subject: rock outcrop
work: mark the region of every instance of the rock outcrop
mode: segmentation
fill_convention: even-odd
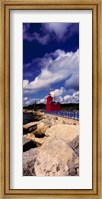
[[[35,174],[34,170],[34,166],[35,158],[37,154],[37,149],[30,149],[30,150],[23,153],[23,176],[34,176]]]
[[[71,142],[75,137],[76,139],[76,135],[77,137],[79,133],[79,125],[74,125],[62,124],[59,124],[55,125],[48,129],[47,130],[45,133],[45,135],[53,137],[57,137],[63,139],[61,140],[69,141]]]
[[[63,176],[74,175],[78,175],[78,170],[77,170],[79,166],[78,165],[78,156],[74,153],[73,149],[69,146],[69,144],[57,137],[50,137],[48,138],[47,138],[43,145],[40,148],[35,159],[34,167],[35,175],[38,176]]]
[[[23,175],[30,176],[28,175],[39,176],[74,176],[79,175],[79,122],[71,119],[58,117],[50,115],[44,114],[42,114],[38,116],[42,118],[40,121],[31,122],[27,124],[23,125],[23,152],[24,150],[23,157]]]
[[[36,130],[37,128],[37,126],[38,122],[30,122],[30,123],[23,125],[23,134],[26,134]]]

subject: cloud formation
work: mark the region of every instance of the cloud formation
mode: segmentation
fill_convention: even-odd
[[[63,87],[59,88],[61,89],[55,89],[55,90],[50,92],[50,93],[52,97],[56,97],[64,95],[66,93],[66,89]]]
[[[23,100],[23,106],[27,106],[31,104],[33,104],[39,100],[38,98],[34,98],[24,97]]]
[[[75,92],[74,91],[73,95],[69,96],[71,95],[67,95],[63,97],[63,102],[66,103],[79,103],[79,91]]]
[[[37,76],[36,76],[34,80],[30,82],[27,79],[23,80],[23,89],[30,92],[31,91],[36,92],[47,88],[56,83],[58,83],[61,81],[65,81],[65,87],[69,89],[80,86],[79,85],[79,51],[78,49],[75,53],[71,52],[67,52],[67,53],[64,51],[59,49],[54,52],[49,54],[47,54],[42,58],[39,59],[40,64],[42,65],[40,74]]]
[[[59,103],[63,104],[75,103],[75,104],[79,103],[79,91],[76,92],[74,92],[73,95],[68,95],[60,96],[62,95],[58,96],[54,96],[54,100],[57,102],[61,102]],[[38,101],[38,103],[41,103],[46,104],[46,97],[44,97],[44,98]],[[51,96],[53,97],[52,94]]]
[[[41,44],[44,45],[45,45],[51,41],[54,40],[60,41],[62,40],[64,41],[72,36],[77,33],[78,33],[79,29],[79,27],[78,23],[62,23],[54,22],[52,23],[42,23],[39,33],[37,32],[30,32],[30,28],[31,24],[27,23],[24,23],[23,26],[23,39],[29,41],[29,42],[36,41]]]
[[[60,40],[64,38],[63,37],[67,31],[67,28],[72,26],[70,25],[72,24],[64,23],[44,23],[43,26],[44,29],[48,31],[46,32],[49,32],[51,34],[55,34],[55,35],[59,41],[60,38]]]
[[[46,98],[42,98],[44,99],[40,99],[38,102],[40,105],[40,103],[45,104],[46,104]]]
[[[57,102],[60,102],[61,104],[74,103],[79,103],[79,91],[73,91],[75,92],[71,95],[68,95],[66,94],[67,92],[65,88],[63,87],[59,88],[61,89],[55,89],[54,91],[50,92],[51,96],[55,98],[53,99]],[[23,99],[23,105],[26,106],[31,105],[29,104],[34,104],[36,102],[38,104],[42,103],[45,104],[46,104],[46,100],[47,96],[45,96],[45,97],[41,99],[35,98],[31,99],[33,98],[25,97]]]

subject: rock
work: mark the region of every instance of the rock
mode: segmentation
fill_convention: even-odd
[[[45,131],[50,127],[48,125],[41,121],[41,123],[40,121],[37,125],[37,132],[40,133],[45,133]]]
[[[78,165],[76,169],[76,163],[78,162],[78,158],[74,152],[66,142],[57,137],[48,137],[43,144],[39,149],[38,154],[37,152],[36,159],[34,165],[34,169],[36,177],[37,176],[64,176],[73,175],[77,175],[77,171]]]
[[[50,121],[52,125],[55,125],[56,123],[57,122],[55,117],[53,117]]]
[[[67,164],[68,162],[68,170],[69,176],[76,176],[77,175],[78,177],[79,173],[79,161],[77,158],[76,161],[77,162],[76,164],[74,158],[73,158],[69,160],[68,160]]]
[[[35,159],[37,153],[37,149],[31,149],[28,151],[23,153],[23,176],[31,176],[35,175],[34,169],[34,165]]]
[[[70,145],[79,156],[79,135],[75,137],[70,143]]]
[[[46,123],[44,124],[49,124],[50,123],[50,119],[49,118],[45,118],[41,120],[43,121],[42,122]]]
[[[73,139],[70,143],[73,147],[74,148],[78,148],[79,144],[79,136],[80,135],[76,136],[77,137]]]
[[[30,141],[25,143],[23,146],[23,152],[25,152],[31,149],[31,148],[35,148],[38,147],[37,143],[35,141],[31,140]]]
[[[23,156],[23,175],[28,176],[34,175],[39,176],[74,176],[79,175],[79,125],[78,121],[73,121],[67,118],[63,118],[50,115],[42,114],[41,115],[37,113],[37,118],[44,116],[42,117],[44,118],[39,121],[35,122],[31,122],[23,126],[24,133],[23,140],[24,145],[23,146],[24,151]]]
[[[31,132],[37,129],[37,126],[38,122],[30,122],[30,123],[23,125],[23,134],[26,134]]]
[[[41,146],[44,142],[46,138],[35,138],[34,140],[37,145],[37,146]]]
[[[28,142],[30,141],[30,139],[24,136],[23,137],[23,145]]]
[[[23,137],[24,142],[23,140],[24,144],[27,143],[29,144],[29,148],[30,146],[36,146],[34,147],[38,146],[41,146],[45,140],[46,139],[45,134],[40,133],[39,135],[39,133],[33,134],[36,132],[32,133],[29,133],[23,136],[24,138]],[[33,140],[34,144],[32,142]],[[29,141],[31,143],[28,143]],[[33,147],[31,147],[31,148],[32,148]]]
[[[26,139],[33,140],[34,140],[35,136],[33,132],[31,133],[26,134],[22,137],[26,137]]]
[[[34,113],[33,110],[23,109],[23,113]]]
[[[65,124],[67,123],[63,120],[61,118],[58,122],[58,124]]]
[[[68,142],[71,142],[75,137],[76,139],[76,135],[77,137],[79,133],[79,125],[75,125],[61,124],[57,124],[48,129],[47,130],[45,134],[46,136],[57,137],[62,139]]]

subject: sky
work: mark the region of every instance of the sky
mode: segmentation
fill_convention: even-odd
[[[59,23],[53,22],[55,23],[23,23],[23,102],[24,106],[35,103],[46,103],[46,96],[50,93],[55,100],[63,104],[66,103],[79,103],[79,23]]]

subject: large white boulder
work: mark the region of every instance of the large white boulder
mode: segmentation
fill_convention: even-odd
[[[79,166],[78,165],[78,157],[66,142],[57,137],[48,137],[43,144],[39,149],[39,151],[36,156],[36,161],[35,159],[34,167],[35,175],[38,176],[63,176],[74,175],[78,175],[78,174],[77,170]]]
[[[57,124],[48,129],[47,130],[45,133],[46,136],[56,137],[61,138],[61,139],[69,142],[71,141],[79,135],[79,125],[75,125],[61,124]]]

